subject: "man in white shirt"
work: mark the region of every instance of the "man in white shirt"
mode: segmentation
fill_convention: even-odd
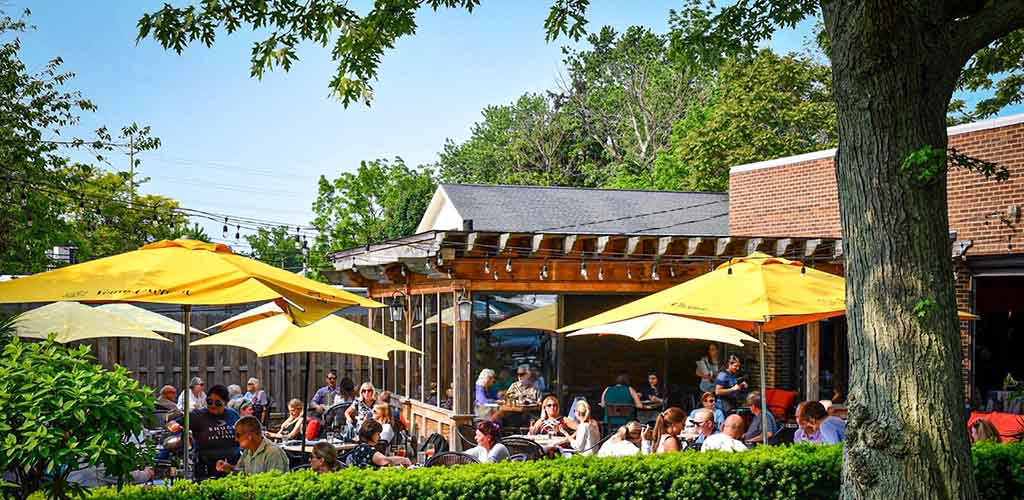
[[[189,410],[205,409],[207,407],[206,400],[206,394],[204,391],[204,383],[200,377],[193,377],[189,384],[189,389],[190,393],[189,400]],[[177,405],[179,410],[185,411],[184,404],[185,391],[182,391],[178,398]]]
[[[722,426],[721,432],[710,436],[705,439],[701,449],[702,452],[713,450],[734,452],[732,451],[746,451],[748,448],[738,439],[742,436],[745,427],[743,419],[738,415],[734,414],[727,417]]]

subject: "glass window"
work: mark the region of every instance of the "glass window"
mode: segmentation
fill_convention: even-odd
[[[454,295],[448,292],[438,294],[439,298],[438,333],[438,358],[439,362],[438,375],[438,385],[441,396],[439,407],[451,410],[453,406],[454,389],[453,384],[453,374],[454,360],[453,343],[454,330],[452,322],[455,315],[453,310],[454,302]]]

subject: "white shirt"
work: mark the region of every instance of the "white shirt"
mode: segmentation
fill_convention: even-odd
[[[198,397],[190,392],[189,393],[189,402],[190,410],[207,408],[206,402],[205,402],[207,395],[203,390]],[[185,392],[182,392],[179,396],[177,402],[177,407],[183,411]]]
[[[502,443],[495,443],[489,452],[481,446],[477,446],[465,451],[466,454],[472,456],[480,462],[485,463],[496,463],[508,459],[510,454],[507,448]]]
[[[582,423],[578,426],[575,434],[570,444],[575,451],[580,452],[585,455],[592,455],[596,453],[595,447],[600,440],[600,431],[596,422],[590,421],[591,422]]]
[[[617,440],[611,439],[601,446],[601,447],[597,454],[598,457],[630,456],[639,454],[641,450],[631,442],[626,440]]]
[[[391,442],[394,435],[393,429],[390,423],[382,423],[382,429],[380,437],[383,441]]]
[[[701,448],[701,452],[712,450],[735,452],[736,451],[746,451],[748,448],[741,441],[737,440],[722,432],[711,435],[705,439]]]

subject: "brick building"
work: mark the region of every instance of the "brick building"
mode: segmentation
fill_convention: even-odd
[[[1023,334],[1024,324],[1020,317],[1024,304],[1024,235],[1021,231],[1021,212],[1024,205],[1024,114],[949,128],[949,146],[966,154],[1004,166],[1011,172],[1010,180],[1001,183],[960,168],[949,173],[948,196],[952,256],[955,260],[958,308],[980,314],[981,320],[962,324],[965,377],[965,391],[975,386],[981,395],[1000,388],[1007,373],[1024,378]],[[730,236],[756,235],[762,237],[841,237],[839,209],[833,160],[835,149],[733,167],[730,178]],[[827,368],[830,376],[842,379],[845,375],[845,325],[838,321],[824,327],[817,339],[806,338],[797,345],[779,343],[780,351],[773,364],[780,369],[792,368],[784,378],[798,382],[801,388],[809,391],[808,372],[817,371],[820,377]],[[801,364],[788,356],[805,357]]]

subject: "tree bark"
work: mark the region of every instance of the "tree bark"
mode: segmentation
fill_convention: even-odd
[[[904,157],[926,145],[943,150],[947,146],[946,109],[964,62],[945,21],[912,2],[834,0],[823,4],[826,27],[831,39],[834,92],[838,108],[840,140],[836,160],[842,231],[846,247],[847,308],[851,381],[841,499],[920,498],[977,499],[964,414],[961,351],[949,241],[945,169],[931,182],[924,185],[900,170]]]

